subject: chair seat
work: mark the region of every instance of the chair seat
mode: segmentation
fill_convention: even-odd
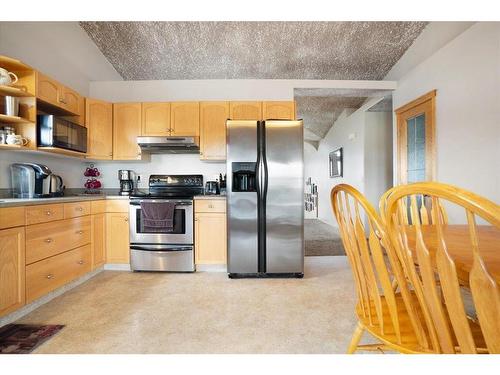
[[[412,325],[401,294],[397,292],[396,297],[396,302],[401,334],[401,342],[398,342],[396,332],[390,318],[389,309],[385,297],[381,295],[381,299],[383,314],[383,330],[378,320],[374,302],[370,303],[370,314],[368,314],[368,306],[365,306],[364,312],[359,302],[356,307],[356,313],[360,322],[367,331],[382,342],[393,349],[403,353],[437,353],[431,349],[423,347],[419,342]],[[474,340],[478,348],[478,353],[487,353],[485,341],[479,324],[470,319],[469,322]],[[421,317],[422,315],[416,295],[412,293],[411,296],[415,300],[413,305],[417,307],[417,314]]]

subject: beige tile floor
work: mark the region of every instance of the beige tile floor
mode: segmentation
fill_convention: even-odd
[[[65,328],[56,336],[38,348],[34,353],[345,353],[356,322],[353,312],[355,291],[346,257],[307,257],[304,279],[247,279],[231,280],[223,273],[168,274],[162,273],[140,273],[104,271],[85,283],[51,301],[18,321],[25,323],[66,324]]]

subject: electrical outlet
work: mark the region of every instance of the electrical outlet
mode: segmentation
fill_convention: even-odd
[[[143,179],[143,175],[140,175],[140,174],[136,176],[136,181],[138,186],[142,184]]]

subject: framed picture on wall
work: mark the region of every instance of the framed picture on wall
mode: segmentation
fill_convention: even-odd
[[[329,153],[329,172],[330,178],[341,177],[343,177],[343,148],[341,147]]]

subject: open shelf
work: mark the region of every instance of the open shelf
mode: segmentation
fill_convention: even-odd
[[[23,89],[17,87],[2,85],[0,85],[0,96],[4,96],[23,97],[34,97],[34,95],[30,93],[29,93]]]
[[[8,149],[19,150],[25,148],[27,148],[20,145],[3,144],[0,144],[0,149]]]
[[[0,114],[0,123],[9,124],[22,124],[29,123],[35,125],[35,123],[24,118],[17,116],[9,116],[2,114]]]

